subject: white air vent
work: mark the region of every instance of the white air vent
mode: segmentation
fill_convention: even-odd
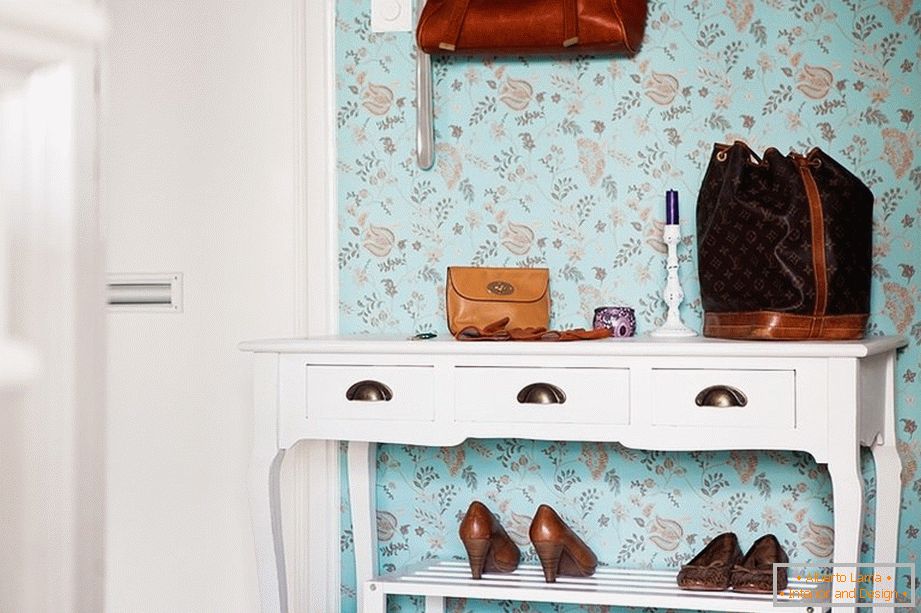
[[[107,279],[107,303],[110,311],[136,312],[182,312],[182,273],[153,274],[141,273],[126,273],[124,274],[108,274]]]

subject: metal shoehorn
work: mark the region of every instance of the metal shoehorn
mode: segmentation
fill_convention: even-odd
[[[421,50],[417,43],[416,54],[416,102],[417,124],[416,142],[417,164],[420,169],[427,170],[433,166],[434,159],[433,105],[431,57]],[[417,24],[426,0],[417,0]]]

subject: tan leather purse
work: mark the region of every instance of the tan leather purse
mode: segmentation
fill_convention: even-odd
[[[446,295],[446,310],[448,326],[453,335],[470,326],[483,328],[505,317],[509,317],[508,328],[548,327],[550,306],[549,289],[549,270],[545,268],[498,268],[476,267],[449,267],[447,272]]]
[[[635,53],[642,41],[647,13],[647,0],[448,0],[427,0],[417,24],[417,41],[420,48],[428,54],[482,54],[507,56],[572,53],[587,54]]]

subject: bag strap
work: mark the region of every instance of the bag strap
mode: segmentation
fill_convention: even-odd
[[[456,0],[452,6],[447,27],[447,41],[443,41],[438,44],[439,48],[448,51],[455,51],[460,36],[461,30],[469,5],[469,0]]]
[[[448,40],[440,42],[438,46],[441,50],[455,51],[459,40],[463,24],[469,5],[470,0],[454,0],[449,18],[446,31]],[[562,47],[569,47],[579,43],[578,28],[578,0],[562,0],[564,37]]]
[[[563,0],[562,4],[563,12],[564,39],[562,43],[563,47],[569,47],[579,42],[578,29],[578,13],[577,0]]]

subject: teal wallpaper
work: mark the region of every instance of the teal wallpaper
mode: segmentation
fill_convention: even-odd
[[[554,326],[587,326],[595,305],[634,305],[641,334],[661,323],[666,309],[657,297],[664,280],[664,246],[661,240],[665,190],[676,188],[682,194],[682,276],[688,299],[682,313],[690,326],[701,326],[694,252],[694,201],[713,142],[741,139],[757,150],[821,147],[861,177],[876,194],[875,255],[871,334],[905,334],[911,341],[897,363],[899,448],[904,462],[900,560],[916,562],[921,550],[921,435],[916,439],[921,362],[921,290],[916,272],[921,265],[921,133],[915,115],[921,111],[921,6],[908,0],[705,0],[651,1],[645,44],[635,58],[443,59],[435,60],[436,167],[424,172],[414,166],[414,80],[411,34],[371,34],[368,0],[339,0],[336,26],[341,325],[343,333],[445,332],[443,308],[444,270],[450,264],[550,267]],[[829,477],[808,455],[789,453],[655,453],[609,445],[486,439],[447,449],[381,446],[378,470],[380,565],[383,571],[431,556],[463,556],[456,524],[472,498],[488,502],[533,561],[525,536],[531,514],[542,501],[557,507],[609,565],[675,568],[690,558],[706,539],[728,529],[738,532],[744,548],[763,532],[775,532],[793,561],[828,560],[833,536]],[[578,606],[453,601],[449,611],[582,611]],[[354,611],[354,585],[347,503],[343,501],[343,611]],[[391,611],[421,611],[413,599],[394,599]],[[873,468],[867,467],[867,492],[874,495]],[[872,514],[865,533],[871,543]]]

